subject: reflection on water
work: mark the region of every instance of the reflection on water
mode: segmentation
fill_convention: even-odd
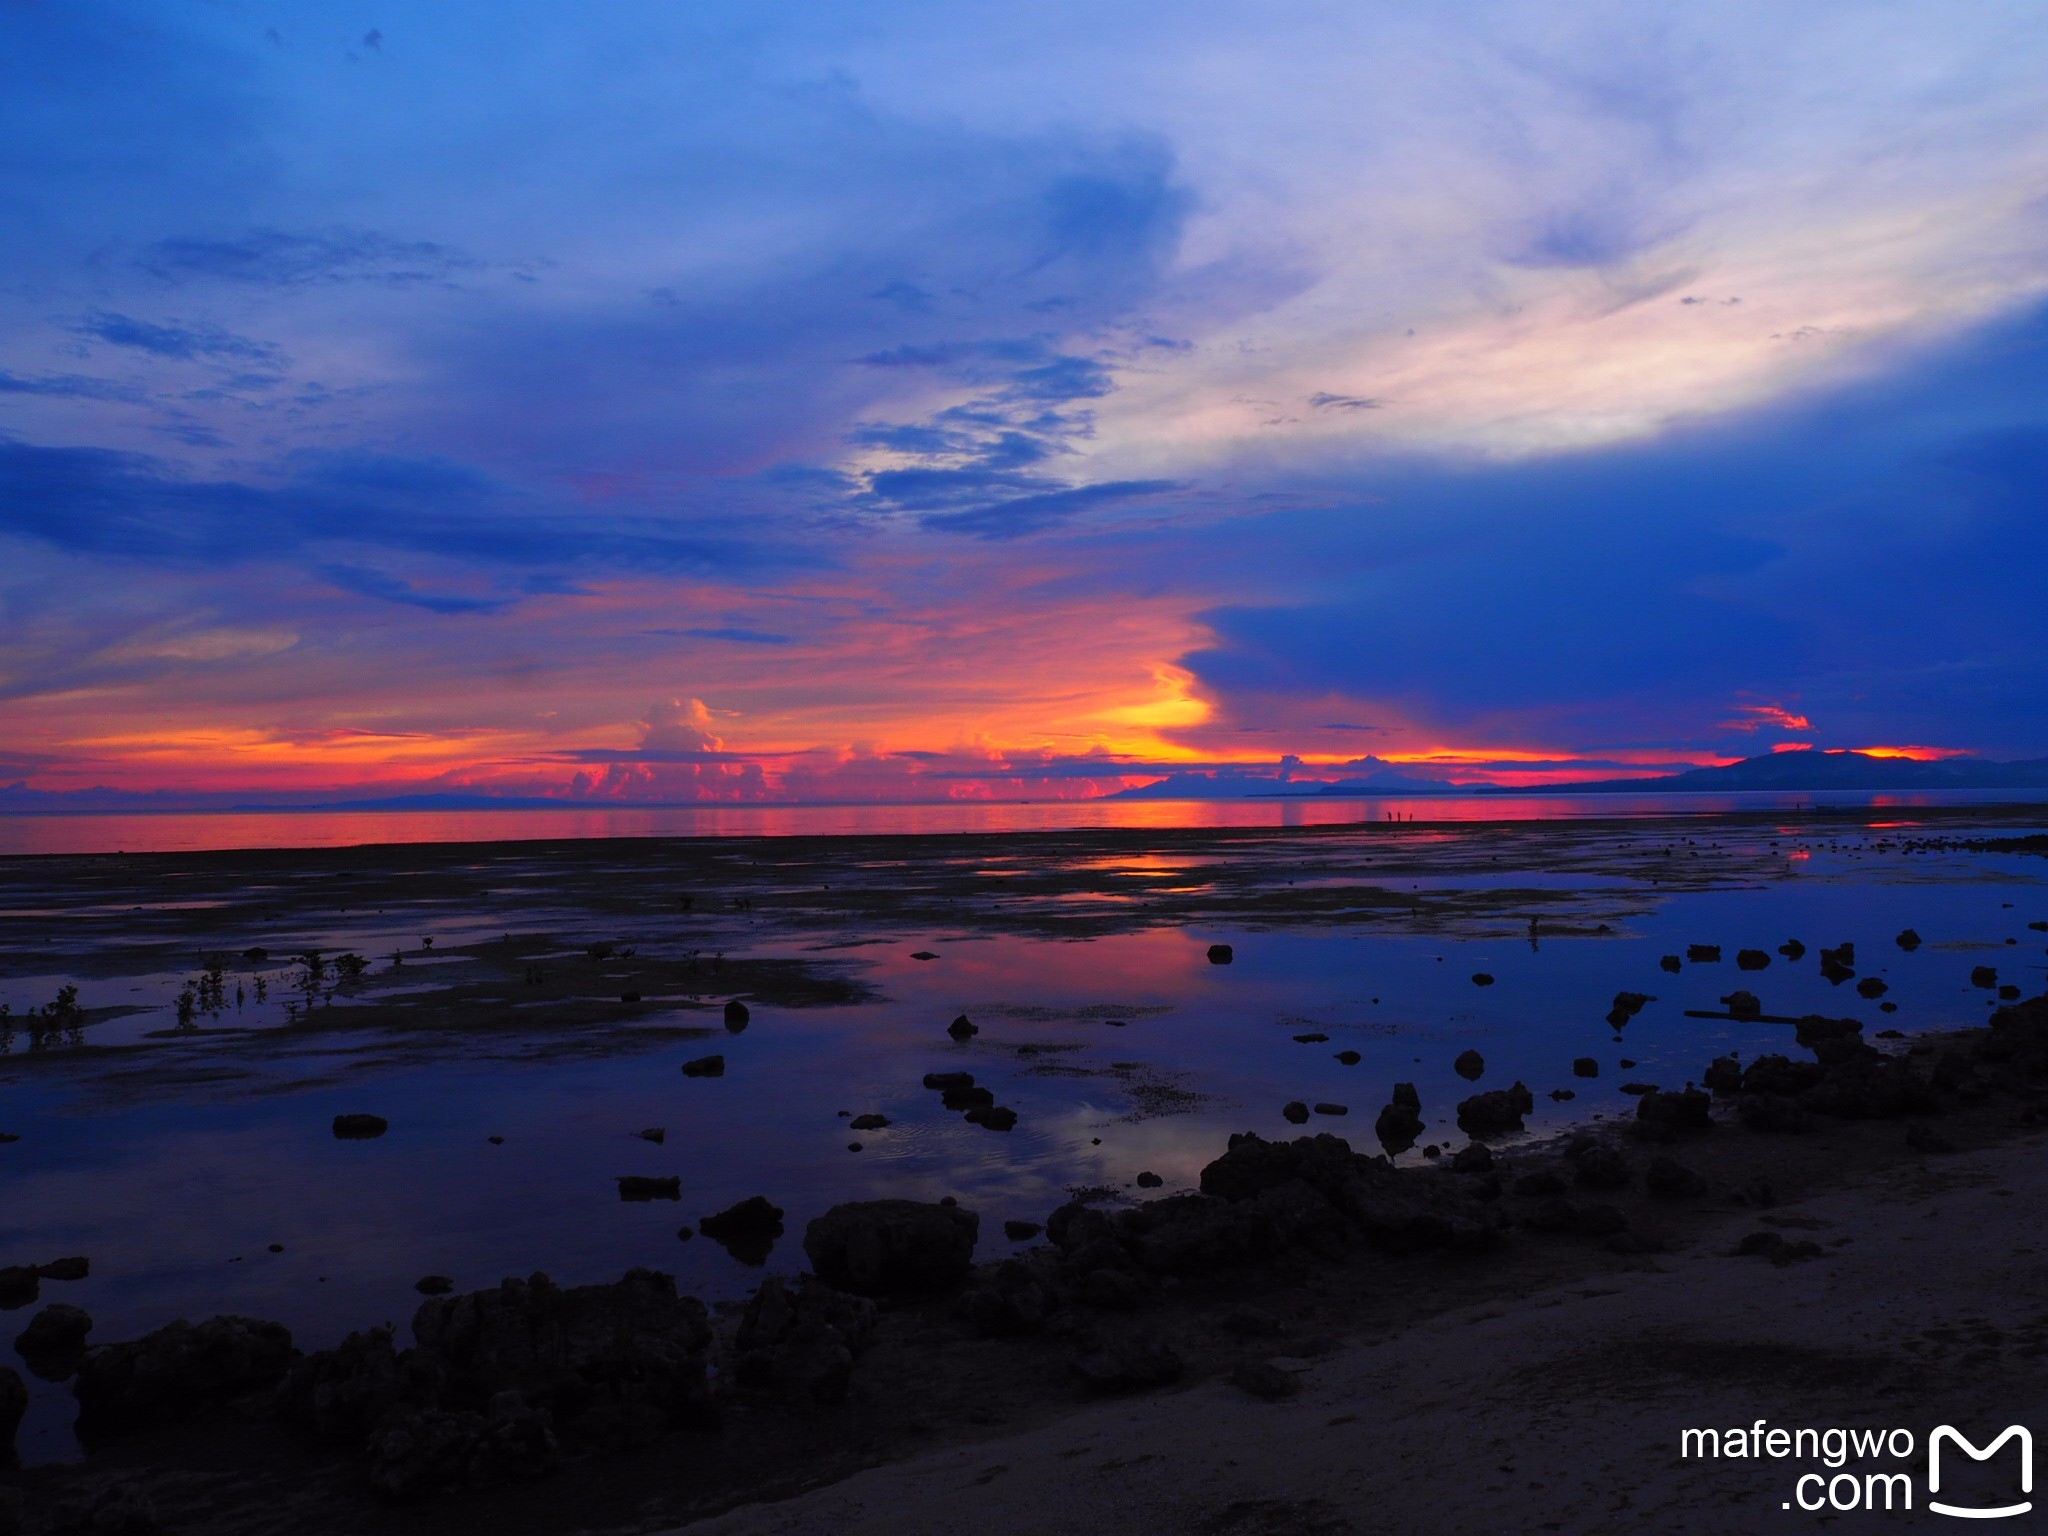
[[[860,979],[864,1000],[802,1007],[756,1003],[743,1031],[725,1028],[716,978],[701,996],[653,997],[628,1026],[581,1022],[512,992],[491,1028],[382,1030],[346,1027],[351,985],[331,970],[337,950],[369,957],[364,985],[401,997],[473,966],[451,951],[498,942],[502,913],[469,909],[309,910],[307,933],[328,959],[318,985],[286,954],[247,955],[240,937],[183,1032],[178,1003],[210,962],[152,938],[126,960],[58,969],[35,958],[35,925],[22,919],[0,985],[16,1019],[74,983],[98,1021],[35,1052],[20,1038],[0,1061],[0,1145],[0,1265],[89,1255],[91,1278],[43,1292],[92,1311],[100,1340],[223,1310],[283,1320],[312,1348],[366,1324],[410,1318],[417,1277],[445,1273],[466,1289],[537,1269],[578,1284],[647,1263],[710,1299],[742,1296],[762,1272],[687,1230],[701,1217],[759,1192],[789,1213],[768,1270],[799,1268],[802,1224],[840,1199],[954,1195],[983,1214],[982,1257],[1005,1253],[1004,1218],[1041,1220],[1075,1188],[1103,1187],[1133,1199],[1141,1171],[1185,1191],[1234,1131],[1300,1135],[1281,1115],[1290,1099],[1349,1108],[1310,1122],[1370,1148],[1372,1120],[1397,1080],[1418,1085],[1431,1143],[1455,1148],[1454,1105],[1473,1090],[1450,1066],[1469,1047],[1487,1059],[1480,1089],[1527,1081],[1545,1124],[1631,1112],[1624,1082],[1686,1083],[1714,1053],[1792,1048],[1785,1026],[1687,1017],[1742,985],[1779,1016],[1821,1012],[1914,1031],[1981,1021],[1991,996],[1970,977],[1984,963],[2031,993],[2043,989],[2048,863],[2022,854],[1900,852],[1877,835],[1776,850],[1767,828],[1699,834],[1769,854],[1772,874],[1683,889],[1606,872],[1575,879],[1615,920],[1528,930],[1523,915],[1434,928],[1403,913],[1278,926],[1245,922],[1074,931],[936,924],[873,928],[737,911],[750,961],[834,958]],[[1556,870],[1493,862],[1510,840],[1471,831],[1449,835],[1463,868],[1403,871],[1400,885],[1528,890],[1557,884]],[[926,1072],[969,1070],[1020,1118],[1007,1134],[970,1125],[920,1085]],[[676,922],[622,888],[600,931],[677,947]],[[590,913],[532,907],[562,937],[535,965],[614,965],[585,946]],[[38,1458],[69,1453],[68,1400],[41,1386],[24,1449]],[[1859,975],[1883,977],[1894,1012],[1820,976],[1818,948],[1855,942]],[[613,1181],[625,1174],[681,1177],[681,1202],[623,1203]],[[334,1115],[383,1115],[390,1132],[369,1142],[335,1139]],[[1617,1034],[1605,1017],[1624,988],[1655,999]],[[1660,958],[1717,943],[1728,960],[1665,973]],[[722,1078],[685,1078],[680,1064],[716,1050],[727,1059]],[[1185,863],[1125,853],[1100,867],[1176,871]],[[1740,947],[1769,951],[1767,970],[1738,972]],[[945,1026],[964,1011],[981,1033],[958,1043]],[[968,868],[1000,874],[1013,859],[982,854]],[[1796,965],[1776,952],[1791,937],[1809,946]],[[1892,942],[1908,926],[1925,941],[1910,954]],[[871,1113],[890,1123],[855,1133],[848,1118]],[[1598,1079],[1572,1075],[1579,1056],[1598,1059]],[[1234,946],[1232,965],[1209,963],[1217,941]]]
[[[1152,829],[1328,826],[1399,819],[1424,823],[1575,819],[1593,817],[1708,816],[1736,812],[1867,806],[1911,808],[2029,803],[2040,797],[2032,792],[1975,791],[1887,795],[1824,793],[1513,795],[1217,801],[1081,801],[790,806],[576,807],[528,809],[27,815],[0,815],[0,855],[178,851],[673,836],[752,837],[1026,832],[1076,828]]]

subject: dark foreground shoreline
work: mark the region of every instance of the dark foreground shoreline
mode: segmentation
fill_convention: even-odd
[[[1239,1138],[1204,1172],[1203,1192],[1112,1213],[1077,1203],[1051,1214],[1051,1241],[1019,1258],[964,1271],[930,1231],[960,1218],[931,1205],[910,1212],[922,1235],[854,1257],[812,1231],[812,1266],[874,1297],[770,1280],[750,1304],[710,1318],[646,1278],[555,1295],[538,1281],[423,1304],[419,1348],[395,1353],[373,1333],[306,1358],[248,1325],[223,1325],[209,1348],[172,1333],[94,1353],[83,1394],[102,1428],[86,1461],[17,1473],[30,1530],[526,1532],[658,1530],[832,1484],[858,1471],[1045,1429],[1105,1398],[1167,1402],[1191,1388],[1210,1394],[1206,1412],[1244,1415],[1249,1448],[1271,1403],[1288,1404],[1327,1362],[1472,1309],[1508,1317],[1566,1291],[1634,1276],[1684,1276],[1700,1298],[1698,1335],[1664,1341],[1680,1368],[1715,1375],[1717,1286],[1765,1270],[1788,1309],[1807,1304],[1863,1233],[1800,1212],[1857,1191],[1913,1221],[1959,1276],[2007,1262],[2013,1237],[2039,1219],[2017,1196],[1991,1225],[1951,1204],[1944,1168],[2028,1161],[2048,1119],[2048,996],[2000,1009],[1987,1029],[1922,1039],[1892,1054],[1819,1020],[1799,1031],[1809,1048],[1786,1058],[1701,1065],[1714,1087],[1642,1094],[1637,1117],[1546,1143],[1399,1170],[1326,1136],[1281,1143]],[[1858,1401],[1928,1392],[1958,1371],[2025,1370],[2048,1343],[2046,1312],[2021,1337],[1992,1328],[1952,1359],[1928,1358],[1924,1342],[1872,1332],[1862,1353],[1838,1357],[1769,1345],[1729,1355],[1769,1416],[1771,1391],[1809,1391],[1815,1371]],[[1422,1529],[1298,1490],[1311,1522],[1211,1524],[1212,1530]],[[1377,1383],[1355,1412],[1392,1423],[1430,1410],[1439,1388],[1427,1375]],[[1632,1360],[1621,1338],[1585,1371],[1668,1377],[1673,1361]],[[1925,1329],[1969,1338],[1970,1319],[1931,1317]],[[982,1529],[1061,1528],[982,1522]]]

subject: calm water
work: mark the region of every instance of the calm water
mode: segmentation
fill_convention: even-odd
[[[1401,819],[1422,822],[1473,822],[1621,817],[1707,816],[1746,811],[1791,811],[1814,806],[1913,808],[2031,803],[2040,797],[2033,792],[1971,791],[1896,795],[1806,793],[1527,795],[1252,800],[984,802],[795,806],[575,807],[548,809],[42,815],[0,815],[0,855],[140,852],[633,837],[709,837],[1026,832],[1077,828],[1306,827]]]
[[[1791,1049],[1788,1027],[1685,1017],[1743,985],[1773,1013],[1829,1012],[1914,1032],[1982,1021],[1989,998],[1969,977],[1983,963],[2032,994],[2044,987],[2048,862],[2034,855],[1886,850],[1881,832],[1708,825],[1699,843],[1751,861],[1712,888],[1670,891],[1619,874],[1571,876],[1577,934],[1530,939],[1519,917],[1432,934],[1394,922],[1134,928],[1080,938],[956,927],[819,932],[761,922],[749,954],[840,960],[869,987],[869,1001],[805,1008],[758,1006],[743,1034],[720,1029],[715,1008],[656,1010],[645,1033],[612,1032],[584,1047],[545,1018],[470,1036],[294,1027],[283,960],[229,968],[246,999],[187,1034],[172,1023],[190,963],[50,969],[25,945],[6,956],[0,995],[19,1015],[75,980],[87,1006],[136,1008],[35,1052],[18,1029],[0,1059],[0,1149],[0,1265],[90,1255],[90,1280],[44,1284],[42,1298],[85,1305],[106,1342],[182,1317],[235,1312],[284,1320],[311,1349],[360,1326],[410,1318],[418,1276],[440,1272],[467,1289],[538,1269],[577,1284],[652,1264],[711,1300],[742,1297],[764,1271],[679,1230],[745,1196],[763,1192],[789,1212],[768,1271],[800,1269],[802,1224],[840,1199],[954,1195],[983,1215],[981,1257],[1007,1253],[1003,1219],[1041,1220],[1074,1189],[1099,1185],[1134,1199],[1139,1172],[1159,1173],[1165,1195],[1190,1188],[1232,1131],[1301,1135],[1279,1113],[1288,1099],[1345,1104],[1351,1114],[1312,1121],[1371,1148],[1371,1121],[1396,1080],[1418,1084],[1432,1140],[1455,1148],[1454,1104],[1473,1090],[1450,1065],[1469,1046],[1487,1058],[1481,1089],[1524,1079],[1539,1097],[1533,1128],[1631,1111],[1623,1082],[1685,1083],[1717,1052]],[[438,958],[425,950],[495,937],[496,913],[327,912],[303,942],[380,957],[405,949],[404,985],[431,986]],[[968,1125],[919,1085],[926,1071],[969,1069],[1022,1117],[1009,1134]],[[1565,878],[1542,868],[1486,868],[1469,851],[1452,873],[1403,875],[1404,887],[1538,890]],[[68,1390],[39,1384],[23,1448],[32,1459],[72,1455]],[[1822,979],[1813,950],[1855,941],[1860,975],[1884,977],[1896,1014]],[[627,1173],[681,1176],[681,1202],[622,1203],[613,1180]],[[381,1140],[337,1142],[331,1117],[360,1110],[391,1120]],[[1704,941],[1723,945],[1726,961],[1664,974],[1658,957]],[[1657,999],[1617,1038],[1603,1016],[1624,987]],[[684,1079],[680,1063],[716,1049],[728,1058],[723,1079]],[[1317,816],[1336,806],[1225,806],[1224,814]],[[675,921],[649,913],[643,928],[609,928],[654,944]],[[1738,972],[1740,946],[1773,951],[1769,970]],[[960,1045],[944,1029],[964,1009],[983,1033]],[[568,958],[590,931],[553,912]],[[21,934],[63,907],[53,888],[50,910],[15,908]],[[855,1135],[843,1115],[886,1114],[889,1128]],[[1811,947],[1797,965],[1774,953],[1791,936]],[[1572,1077],[1579,1055],[1601,1061],[1597,1081]],[[1422,842],[1480,846],[1478,828]],[[1913,954],[1891,942],[1908,925],[1926,940]],[[1235,945],[1233,965],[1207,962],[1216,941]],[[664,1127],[660,1146],[630,1133]]]

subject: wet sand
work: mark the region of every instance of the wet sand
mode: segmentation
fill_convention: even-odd
[[[1752,984],[1795,1017],[1811,997],[1860,1011],[1872,1036],[1895,1027],[1900,1038],[1977,1022],[1996,998],[1964,979],[1982,959],[2015,981],[2040,970],[2040,947],[2020,948],[2040,904],[2039,812],[1486,827],[1036,834],[1017,837],[558,844],[0,862],[9,979],[77,977],[89,1017],[0,1060],[1,1108],[45,1094],[59,1116],[156,1114],[158,1106],[324,1108],[323,1094],[417,1073],[446,1094],[450,1060],[505,1073],[658,1062],[665,1085],[677,1061],[798,1022],[878,1016],[951,964],[1020,945],[1024,974],[1072,942],[1075,966],[1133,973],[1121,947],[1157,934],[1178,946],[1154,1022],[1181,1020],[1179,1036],[1123,1043],[1147,1026],[1136,1008],[1115,1021],[1080,1000],[1105,996],[1101,979],[1035,1003],[1017,972],[983,968],[1007,990],[981,1039],[945,1041],[938,992],[910,1027],[920,1044],[888,1057],[887,1075],[970,1056],[994,1080],[1051,1094],[1110,1094],[1102,1123],[1060,1119],[1068,1099],[1027,1100],[1021,1138],[958,1128],[891,1165],[865,1164],[871,1190],[930,1199],[953,1188],[983,1215],[979,1258],[1042,1252],[1042,1238],[1005,1239],[1001,1221],[1046,1212],[1088,1178],[1089,1137],[1113,1143],[1112,1175],[1096,1195],[1113,1211],[1157,1197],[1130,1183],[1141,1156],[1167,1170],[1158,1195],[1195,1188],[1228,1126],[1274,1138],[1334,1129],[1373,1151],[1372,1118],[1397,1070],[1423,1080],[1429,1141],[1454,1150],[1467,1138],[1446,1126],[1451,1095],[1506,1085],[1517,1058],[1462,1085],[1447,1073],[1462,1030],[1495,1057],[1565,980],[1583,991],[1647,971],[1665,999],[1607,1039],[1593,1009],[1582,1049],[1598,1049],[1603,1076],[1570,1075],[1571,1054],[1523,1030],[1552,1083],[1582,1091],[1582,1102],[1540,1100],[1536,1137],[1493,1137],[1515,1177],[1555,1160],[1540,1136],[1577,1121],[1607,1129],[1634,1111],[1613,1061],[1627,1051],[1667,1088],[1740,1048],[1793,1048],[1783,1028],[1684,1018],[1681,1003]],[[1133,1311],[1072,1309],[1066,1322],[1023,1338],[987,1338],[949,1300],[886,1304],[846,1404],[824,1409],[741,1392],[718,1436],[679,1433],[657,1451],[578,1455],[544,1481],[387,1507],[366,1493],[352,1458],[233,1414],[33,1470],[28,1483],[43,1508],[95,1482],[133,1474],[150,1488],[169,1529],[640,1531],[900,1463],[909,1481],[866,1493],[869,1475],[733,1529],[858,1529],[860,1516],[830,1497],[873,1501],[901,1530],[955,1523],[966,1510],[986,1530],[1082,1529],[1036,1493],[1031,1457],[1090,1467],[1062,1495],[1109,1485],[1143,1528],[1221,1530],[1443,1529],[1389,1522],[1378,1502],[1470,1465],[1471,1437],[1540,1413],[1545,1372],[1557,1372],[1561,1402],[1591,1394],[1652,1406],[1677,1368],[1597,1381],[1567,1371],[1604,1334],[1571,1290],[1620,1283],[1613,1349],[1678,1322],[1691,1294],[1747,1320],[1721,1341],[1754,1366],[1739,1386],[1765,1397],[1802,1381],[1794,1356],[1770,1356],[1811,1276],[1859,1273],[1885,1221],[1936,1221],[1955,1264],[1996,1291],[2010,1233],[1933,1194],[2033,1132],[2030,1102],[1948,1104],[1939,1138],[1966,1150],[1936,1155],[1903,1140],[1902,1123],[1826,1120],[1797,1137],[1724,1127],[1681,1153],[1711,1193],[1699,1201],[1654,1200],[1640,1190],[1647,1149],[1623,1140],[1634,1186],[1606,1196],[1647,1251],[1617,1252],[1585,1235],[1529,1229],[1530,1203],[1509,1195],[1506,1240],[1479,1257],[1355,1250],[1286,1252],[1219,1277],[1168,1276]],[[1371,985],[1454,999],[1463,1011],[1426,1027],[1412,1008],[1397,1022],[1301,1020],[1327,1045],[1293,1044],[1303,1031],[1276,1010],[1256,1050],[1227,1033],[1207,1069],[1190,985],[1251,986],[1273,955],[1297,966],[1337,936],[1375,943]],[[1747,976],[1726,960],[1679,979],[1652,970],[1671,913],[1781,912],[1794,887],[1820,887],[1845,926],[1808,935],[1816,946],[1848,937],[1852,918],[1866,976],[1888,973],[1894,1014],[1784,958]],[[353,984],[330,975],[268,1013],[167,1009],[162,994],[219,955],[226,975],[256,975],[271,957],[392,938]],[[1146,1408],[1097,1408],[1072,1372],[1077,1327],[1134,1322],[1165,1333],[1183,1363]],[[739,1167],[732,1190],[760,1187],[791,1208],[789,1241],[761,1269],[728,1265],[685,1286],[731,1303],[765,1273],[795,1273],[796,1235],[836,1186],[793,1192],[815,1151],[763,1162],[743,1122],[716,1128]],[[303,1348],[333,1344],[344,1328],[404,1315],[412,1277],[406,1251],[360,1255],[316,1315],[338,1321],[295,1325]],[[193,1280],[136,1276],[104,1304],[113,1324],[94,1341],[131,1337],[179,1312],[205,1316],[203,1270]],[[1722,1256],[1743,1231],[1829,1220],[1854,1238],[1821,1258],[1784,1269]],[[1349,1041],[1378,1052],[1350,1079],[1353,1114],[1296,1128],[1278,1116],[1280,1083],[1346,1081],[1328,1054]],[[1309,1390],[1282,1404],[1216,1382],[1242,1361],[1279,1359]],[[1901,901],[1930,914],[1928,949],[1910,964],[1884,946]],[[565,1282],[617,1278],[630,1235],[575,1251]],[[1270,1006],[1315,980],[1312,966],[1209,1006]],[[1407,1472],[1361,1483],[1337,1463],[1405,1451]],[[1282,1332],[1255,1342],[1220,1321],[1251,1302]],[[1057,1436],[1086,1429],[1132,1440],[1089,1460]],[[1587,1343],[1564,1349],[1540,1313],[1583,1318]],[[1758,1173],[1777,1184],[1772,1210],[1729,1197]],[[1234,1097],[1221,1062],[1271,1057]],[[140,1012],[94,1000],[100,982],[135,989]],[[1198,956],[1220,935],[1239,953],[1211,975]],[[744,996],[760,1022],[734,1035],[722,1009]],[[1399,1161],[1419,1180],[1459,1179],[1409,1151]],[[1891,1320],[1875,1356],[1917,1359]],[[1359,1415],[1310,1437],[1313,1404]],[[618,1078],[563,1079],[564,1090],[617,1094]],[[1479,1491],[1460,1484],[1464,1520],[1492,1518]],[[404,1170],[403,1125],[372,1146]],[[1475,988],[1467,956],[1501,972],[1499,988]],[[1553,1443],[1574,1465],[1594,1465],[1590,1442]],[[1848,1288],[1874,1308],[1884,1266]],[[1890,894],[1877,907],[1861,871],[1880,868]],[[1243,1437],[1241,1480],[1216,1438]]]

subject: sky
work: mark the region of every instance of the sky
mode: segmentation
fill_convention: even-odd
[[[1380,768],[1506,784],[1658,772],[1802,745],[2048,756],[2048,17],[2033,0],[1260,4],[613,4],[0,0],[0,785],[16,805],[225,795],[258,802],[438,792],[667,802],[1085,797],[1178,775],[1332,781]]]

